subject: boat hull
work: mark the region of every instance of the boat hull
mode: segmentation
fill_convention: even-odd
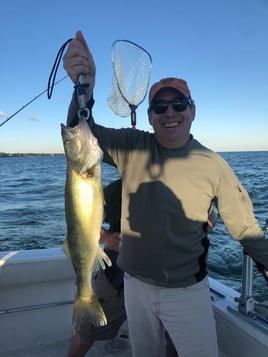
[[[73,331],[72,322],[72,311],[76,288],[75,283],[75,274],[71,264],[59,247],[47,249],[10,252],[0,252],[0,355],[19,356],[62,356],[67,354]],[[238,310],[237,298],[239,298],[239,293],[211,278],[209,280],[213,307],[217,330],[219,348],[221,357],[235,357],[239,356],[248,357],[267,357],[268,351],[268,330],[263,326],[256,326],[256,321],[241,314]],[[90,356],[119,356],[130,357],[131,353],[126,322],[120,330],[116,339],[96,343],[90,352]]]

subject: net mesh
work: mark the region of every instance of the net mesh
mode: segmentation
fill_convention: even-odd
[[[112,48],[112,60],[114,71],[112,81],[112,83],[107,100],[110,107],[115,114],[126,118],[131,112],[129,104],[137,106],[143,102],[147,93],[149,84],[152,62],[150,54],[142,48],[131,41],[123,40],[114,41]]]

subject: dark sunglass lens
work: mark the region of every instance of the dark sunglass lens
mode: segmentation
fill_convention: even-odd
[[[167,110],[169,103],[163,102],[156,102],[155,104],[154,102],[153,109],[156,114],[162,114]]]
[[[187,107],[187,103],[186,102],[182,103],[178,102],[176,103],[172,103],[173,108],[176,112],[180,112],[184,111]]]

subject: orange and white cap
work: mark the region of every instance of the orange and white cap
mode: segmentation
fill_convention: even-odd
[[[150,106],[156,94],[163,89],[167,88],[171,88],[176,90],[180,92],[187,97],[191,97],[191,94],[186,81],[182,79],[176,78],[166,78],[162,79],[158,82],[154,83],[150,89],[149,94],[149,104]]]

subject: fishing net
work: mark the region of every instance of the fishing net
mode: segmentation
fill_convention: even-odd
[[[128,40],[116,40],[112,46],[112,54],[113,74],[112,83],[107,100],[110,107],[115,114],[121,117],[131,116],[132,127],[136,125],[136,109],[144,100],[148,90],[149,83],[152,64],[152,60],[150,54],[140,46]]]

